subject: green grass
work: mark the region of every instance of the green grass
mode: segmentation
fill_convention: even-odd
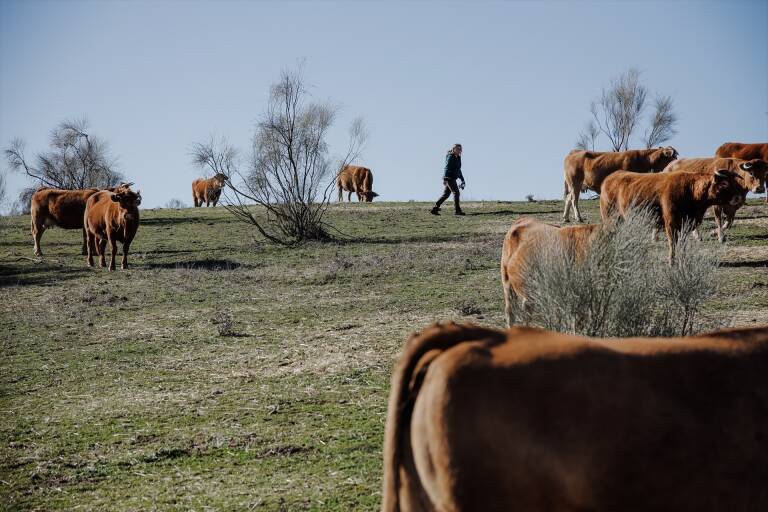
[[[430,216],[427,203],[334,204],[328,218],[344,235],[339,243],[309,244],[296,248],[274,247],[253,239],[253,231],[221,209],[146,210],[125,271],[88,268],[79,252],[81,240],[78,231],[50,230],[43,235],[44,260],[33,260],[28,216],[3,219],[0,228],[0,413],[0,510],[70,509],[135,510],[146,509],[373,510],[380,502],[381,448],[391,366],[406,336],[434,321],[449,319],[503,326],[503,302],[498,273],[501,241],[511,222],[523,214],[557,221],[561,201],[530,203],[467,203],[467,217]],[[740,211],[726,249],[720,289],[709,310],[736,325],[768,322],[768,208],[755,200]],[[233,336],[221,336],[213,320],[220,312],[233,318]],[[582,202],[587,219],[597,221],[596,201]]]

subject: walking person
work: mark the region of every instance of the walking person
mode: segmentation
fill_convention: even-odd
[[[440,215],[440,205],[453,193],[454,199],[455,215],[462,216],[466,214],[460,209],[460,189],[464,189],[465,185],[465,181],[461,169],[461,163],[462,145],[457,143],[447,152],[443,178],[444,190],[442,195],[431,210],[430,213],[434,215]],[[457,180],[461,181],[461,185],[457,185]]]

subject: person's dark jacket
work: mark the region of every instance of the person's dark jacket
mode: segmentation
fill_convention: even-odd
[[[453,152],[449,152],[446,157],[446,160],[444,172],[444,179],[450,179],[454,180],[459,179],[465,182],[461,169],[461,157],[457,155],[456,156]]]

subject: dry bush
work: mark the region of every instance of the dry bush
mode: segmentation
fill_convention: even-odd
[[[210,321],[215,326],[219,336],[236,336],[237,334],[234,329],[234,320],[232,314],[227,310],[221,310],[216,312]]]
[[[524,307],[513,300],[513,316],[522,322],[561,332],[600,337],[655,336],[680,336],[692,334],[712,325],[712,321],[702,313],[706,301],[714,296],[716,285],[716,273],[720,257],[719,253],[692,239],[690,228],[682,232],[677,243],[677,258],[673,266],[667,265],[661,245],[651,243],[655,220],[652,213],[647,210],[637,210],[628,214],[625,220],[600,229],[588,253],[579,256],[570,248],[554,240],[544,242],[525,270],[527,300]]]

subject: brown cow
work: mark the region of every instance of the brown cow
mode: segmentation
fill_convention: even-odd
[[[229,177],[222,173],[217,173],[214,177],[207,179],[199,178],[192,182],[193,201],[195,207],[202,206],[204,201],[207,208],[212,203],[214,208],[220,197],[222,189]]]
[[[683,338],[587,338],[528,328],[501,330],[449,323],[434,325],[410,338],[393,372],[384,442],[383,512],[444,511],[724,511],[768,511],[768,326],[727,330]]]
[[[373,176],[371,170],[365,167],[348,165],[342,169],[337,178],[338,196],[338,201],[343,202],[343,191],[348,191],[348,201],[351,201],[351,196],[352,192],[356,192],[359,202],[372,202],[373,198],[379,195],[372,191]]]
[[[677,172],[654,174],[646,174],[622,171],[613,173],[603,182],[600,204],[601,217],[605,220],[614,212],[624,216],[629,209],[635,206],[651,208],[657,216],[659,227],[663,226],[669,245],[669,263],[673,262],[677,238],[680,231],[687,224],[693,229],[700,224],[707,208],[714,205],[738,205],[742,200],[744,189],[739,185],[737,175],[731,171],[719,170],[714,173]]]
[[[505,303],[505,313],[508,327],[514,323],[513,312],[513,301],[517,300],[524,307],[527,300],[525,278],[525,271],[540,251],[547,250],[546,244],[551,243],[561,244],[568,250],[580,254],[584,253],[591,243],[598,225],[594,224],[566,227],[559,227],[541,222],[532,218],[522,218],[513,223],[506,235],[503,244],[501,260],[501,277]]]
[[[30,209],[31,219],[31,232],[33,239],[35,256],[42,256],[40,241],[45,230],[54,227],[59,227],[65,229],[81,229],[83,234],[82,254],[86,255],[87,251],[86,247],[87,239],[83,223],[87,198],[100,190],[94,188],[73,190],[43,187],[36,190],[31,199]],[[115,187],[108,189],[113,191],[123,188],[129,188],[134,183],[123,183]]]
[[[759,159],[768,162],[768,143],[743,143],[727,142],[720,146],[716,151],[716,157],[726,157],[739,158],[745,160]],[[768,204],[768,175],[764,181],[764,187],[766,190],[766,196],[765,200]]]
[[[728,205],[720,206],[716,204],[713,208],[717,236],[721,243],[725,241],[724,231],[732,225],[737,211],[745,201],[747,192],[751,191],[758,194],[763,192],[763,186],[768,168],[768,163],[760,159],[744,160],[736,158],[714,158],[679,159],[668,165],[664,172],[688,171],[693,172],[706,172],[713,173],[717,170],[722,169],[728,170],[736,173],[744,192],[741,203],[734,206]]]
[[[105,259],[106,245],[108,241],[111,249],[111,257],[109,270],[115,270],[115,259],[117,251],[117,241],[123,242],[121,268],[128,269],[127,257],[130,245],[135,235],[139,225],[139,212],[138,207],[141,203],[141,194],[128,189],[122,189],[115,192],[105,191],[97,192],[88,198],[84,217],[84,224],[87,236],[87,262],[89,266],[94,266],[92,257],[95,250],[100,257],[100,267],[106,266]]]
[[[669,146],[654,149],[638,150],[632,150],[620,152],[601,152],[578,150],[571,151],[564,160],[565,191],[565,207],[563,215],[563,221],[568,222],[570,218],[570,209],[573,208],[577,222],[583,222],[578,207],[579,193],[588,190],[592,190],[600,194],[602,182],[612,173],[622,169],[640,173],[661,172],[669,163],[677,158],[679,152],[674,148]]]

